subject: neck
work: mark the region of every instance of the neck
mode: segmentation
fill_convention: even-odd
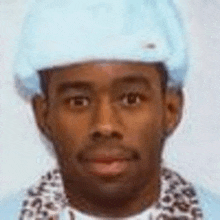
[[[100,202],[98,196],[92,199],[87,199],[82,194],[75,192],[78,190],[74,190],[73,184],[69,184],[64,182],[65,191],[71,207],[87,214],[92,215],[99,217],[111,217],[115,218],[132,216],[141,212],[148,208],[156,202],[157,202],[160,194],[160,183],[159,172],[148,184],[144,186],[142,190],[141,190],[132,197],[123,201],[114,200],[114,198],[110,199],[109,198],[103,199],[105,197],[99,197],[101,198]]]

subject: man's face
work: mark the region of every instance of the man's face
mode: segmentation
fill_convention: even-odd
[[[54,145],[64,182],[69,184],[88,199],[100,198],[117,199],[127,199],[132,197],[145,187],[156,183],[159,175],[160,163],[162,147],[162,141],[166,130],[174,127],[177,121],[176,116],[178,112],[173,110],[169,105],[175,102],[169,101],[168,95],[162,93],[161,88],[161,74],[155,64],[127,63],[89,63],[70,67],[52,71],[48,87],[48,100],[37,101],[36,110],[37,120],[40,126],[44,127],[45,132]]]

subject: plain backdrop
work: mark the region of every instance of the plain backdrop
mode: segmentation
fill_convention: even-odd
[[[184,91],[186,96],[185,101],[184,116],[181,124],[174,135],[168,142],[164,153],[165,163],[178,171],[185,177],[194,183],[209,189],[215,193],[220,194],[220,85],[220,72],[219,68],[220,58],[220,3],[216,0],[175,0],[182,13],[187,30],[189,42],[190,57],[191,61],[189,74]],[[14,90],[12,74],[13,61],[17,46],[17,42],[25,12],[31,0],[0,0],[0,108],[0,198],[6,196],[33,184],[36,179],[54,164],[54,160],[39,139],[39,134],[35,126],[32,112],[29,104],[23,102]]]

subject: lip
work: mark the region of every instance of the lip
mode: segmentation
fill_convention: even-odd
[[[121,162],[130,160],[128,158],[120,157],[99,157],[97,158],[92,158],[87,160],[87,162],[100,163],[107,163],[105,164],[116,162]]]
[[[107,177],[112,178],[118,176],[120,176],[125,173],[128,172],[130,166],[131,166],[132,162],[136,160],[136,158],[132,152],[130,151],[123,150],[118,147],[112,146],[111,148],[104,146],[106,147],[100,147],[95,150],[90,151],[80,155],[79,160],[85,172],[94,175],[92,176]]]
[[[99,158],[97,159],[88,161],[86,164],[86,166],[90,174],[97,176],[114,176],[119,175],[125,172],[129,166],[129,161],[125,159],[111,158],[112,159],[108,158],[108,159]]]

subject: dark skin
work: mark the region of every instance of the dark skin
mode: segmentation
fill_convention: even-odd
[[[48,94],[35,97],[33,101],[37,123],[42,132],[53,143],[64,182],[65,190],[70,203],[76,209],[95,215],[105,217],[125,217],[133,215],[152,205],[158,198],[160,190],[160,179],[161,157],[164,141],[168,134],[173,132],[180,120],[182,109],[182,96],[174,91],[168,89],[162,93],[161,84],[161,73],[154,64],[108,61],[110,62],[99,62],[87,63],[46,71],[48,82]],[[91,163],[87,162],[92,158],[96,158],[100,153],[106,155],[121,156],[126,159],[126,169],[117,175],[103,176],[91,174]]]

